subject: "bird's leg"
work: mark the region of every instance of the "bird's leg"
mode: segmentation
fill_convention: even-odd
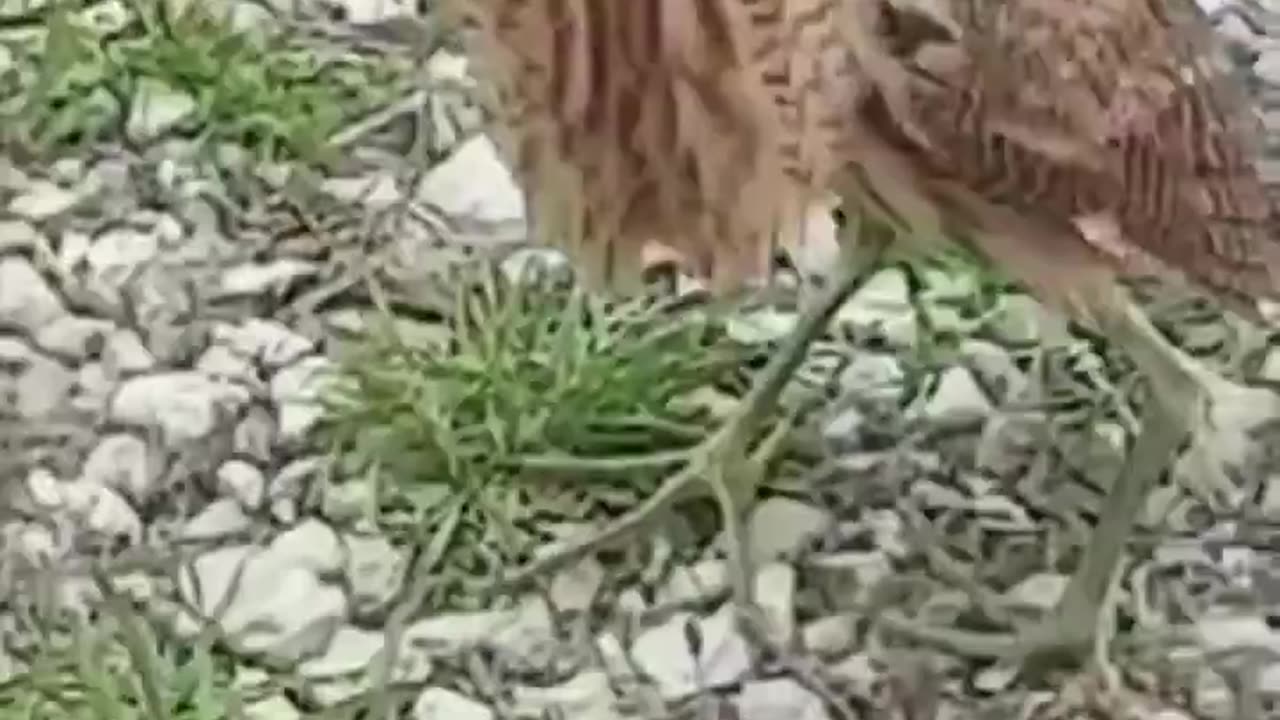
[[[1118,288],[1092,296],[1090,304],[1101,331],[1129,353],[1151,390],[1143,410],[1141,426],[1136,439],[1101,506],[1101,512],[1082,559],[1058,603],[1048,615],[1013,638],[919,627],[900,616],[890,618],[890,627],[915,639],[959,653],[996,659],[1020,659],[1024,668],[1065,660],[1080,660],[1093,650],[1101,612],[1109,612],[1108,591],[1145,497],[1172,463],[1189,432],[1197,434],[1213,427],[1209,417],[1213,399],[1228,382],[1195,362],[1164,338],[1127,294]]]
[[[750,444],[776,407],[784,387],[806,356],[809,345],[824,332],[831,318],[846,299],[864,284],[889,241],[881,232],[871,236],[849,237],[841,245],[842,258],[838,270],[803,312],[782,346],[772,355],[747,394],[723,425],[686,455],[685,467],[667,479],[646,501],[596,533],[563,546],[533,561],[500,582],[495,590],[505,590],[562,567],[603,546],[612,545],[644,527],[683,496],[700,480],[708,483],[723,515],[734,574],[734,595],[741,611],[750,607],[752,577],[743,541],[742,512],[750,503],[766,463],[785,435],[785,422],[752,450]]]

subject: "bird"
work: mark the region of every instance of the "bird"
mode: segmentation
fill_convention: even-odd
[[[735,561],[734,598],[750,607],[750,560],[741,546],[743,516],[778,433],[762,432],[785,384],[836,311],[887,256],[917,259],[956,245],[969,249],[1029,289],[1041,301],[1125,350],[1151,387],[1139,429],[1105,501],[1081,561],[1054,609],[1015,634],[999,651],[1029,662],[1047,657],[1082,657],[1097,641],[1095,629],[1140,506],[1185,441],[1211,431],[1214,399],[1237,386],[1182,352],[1156,329],[1126,289],[1126,277],[1151,274],[1192,285],[1230,310],[1258,319],[1258,301],[1280,296],[1280,248],[1277,209],[1257,169],[1259,121],[1227,67],[1204,12],[1188,0],[446,0],[446,18],[464,30],[469,56],[486,82],[505,154],[527,195],[532,236],[569,253],[587,283],[615,292],[634,292],[646,247],[659,240],[720,294],[733,294],[766,275],[777,248],[805,243],[801,217],[816,202],[834,195],[846,217],[837,264],[735,410],[656,494],[602,532],[529,565],[521,580],[636,530],[692,483],[707,480],[719,502]]]

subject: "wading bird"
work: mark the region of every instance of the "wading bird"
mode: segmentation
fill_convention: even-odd
[[[1279,294],[1276,216],[1255,168],[1255,119],[1221,66],[1208,22],[1192,0],[456,0],[444,3],[466,27],[479,76],[489,81],[514,171],[526,189],[536,238],[567,250],[588,278],[623,290],[637,276],[645,244],[657,237],[722,291],[764,274],[780,237],[794,235],[806,208],[829,192],[837,194],[853,227],[888,227],[890,233],[850,233],[841,240],[842,261],[727,423],[693,452],[685,470],[605,533],[608,539],[635,528],[691,481],[711,480],[730,529],[738,528],[759,457],[752,446],[783,385],[838,306],[860,285],[883,250],[930,254],[947,242],[963,243],[1024,284],[1040,299],[1124,347],[1153,387],[1141,429],[1107,498],[1083,559],[1055,611],[1019,635],[1009,650],[1022,656],[1087,649],[1140,502],[1190,434],[1205,432],[1211,397],[1231,384],[1183,354],[1154,328],[1118,280],[1127,273],[1165,272],[1191,281],[1235,309],[1253,312],[1257,299]],[[554,556],[561,561],[607,539],[599,536]],[[749,602],[748,580],[738,577],[738,598]]]

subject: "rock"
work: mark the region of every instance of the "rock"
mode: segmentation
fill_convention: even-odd
[[[156,484],[163,472],[162,458],[149,449],[145,441],[131,434],[118,433],[103,437],[85,459],[81,477],[86,482],[100,485],[117,491],[137,502],[146,502],[158,488]]]
[[[327,179],[321,183],[321,190],[343,204],[358,204],[371,211],[384,210],[403,200],[394,176],[388,172],[383,171],[357,177],[338,177]]]
[[[325,653],[300,664],[297,672],[307,683],[306,693],[311,701],[323,707],[332,707],[373,690],[386,661],[385,652],[386,635],[382,632],[372,632],[345,625],[337,631]],[[396,684],[422,684],[428,680],[433,670],[431,660],[419,651],[398,655],[387,680]]]
[[[432,656],[450,656],[479,649],[496,654],[500,661],[519,671],[546,672],[558,658],[555,627],[546,604],[539,598],[526,595],[514,609],[442,614],[412,623],[402,635],[402,648],[417,649]]]
[[[315,276],[320,270],[320,266],[316,263],[301,260],[285,258],[263,263],[245,263],[228,268],[223,274],[220,283],[214,292],[215,298],[222,299],[234,297],[257,296],[270,293],[280,295],[304,279]]]
[[[80,194],[50,182],[41,180],[29,183],[20,195],[13,199],[9,206],[9,211],[22,218],[35,221],[47,220],[67,213],[81,200]]]
[[[737,342],[751,345],[777,342],[784,338],[792,331],[798,315],[793,312],[782,312],[775,309],[763,309],[745,314],[736,314],[727,321],[725,330],[727,335]]]
[[[1017,606],[1035,610],[1048,611],[1054,607],[1065,590],[1070,577],[1056,573],[1037,573],[1026,578],[1007,591],[1006,596],[1011,603]]]
[[[580,673],[565,683],[549,687],[516,686],[512,691],[516,717],[564,718],[568,720],[624,720],[615,708],[616,700],[610,685],[610,677],[597,669]]]
[[[218,491],[221,495],[233,498],[247,511],[256,511],[264,504],[266,497],[266,477],[256,466],[242,460],[233,459],[224,463],[218,468],[217,475]]]
[[[244,388],[228,383],[216,381],[200,373],[192,371],[171,371],[131,378],[122,384],[110,402],[109,414],[115,422],[160,430],[168,441],[177,442],[195,440],[206,437],[248,402],[250,394]]]
[[[277,408],[277,422],[280,439],[288,444],[302,441],[321,416],[322,409],[316,400],[327,373],[333,370],[333,363],[324,357],[312,356],[298,361],[276,373],[271,380],[270,389],[271,397]]]
[[[706,619],[700,619],[690,613],[676,613],[661,625],[644,631],[637,637],[632,647],[632,656],[637,667],[653,680],[664,700],[677,701],[704,689],[717,689],[738,683],[751,667],[748,643],[736,630],[733,608],[727,603],[717,613]],[[690,638],[696,638],[697,648],[690,647]]]
[[[463,218],[483,223],[524,222],[525,212],[523,193],[515,183],[492,140],[483,134],[478,134],[458,147],[447,161],[437,166],[424,176],[415,193],[417,198],[430,203],[447,216]]]
[[[848,652],[858,640],[858,636],[855,618],[850,615],[834,615],[815,619],[805,624],[801,630],[803,648],[823,658],[832,658]]]
[[[856,352],[839,377],[840,388],[857,397],[895,403],[899,401],[904,390],[905,374],[900,361],[892,354],[867,352]]]
[[[277,694],[263,699],[247,702],[243,709],[245,720],[302,720],[302,712],[284,696]]]
[[[47,245],[47,239],[41,236],[38,230],[28,222],[20,220],[0,220],[0,253],[5,253],[9,251],[30,251],[37,247],[43,247]]]
[[[326,466],[324,459],[316,456],[295,459],[282,468],[271,481],[268,488],[268,500],[272,514],[278,521],[291,524],[297,516],[299,504],[314,482],[321,477]]]
[[[720,560],[706,560],[691,566],[678,566],[673,568],[665,584],[658,589],[654,598],[657,605],[665,607],[704,603],[722,596],[729,591],[729,579],[728,568],[725,562]]]
[[[246,513],[241,503],[231,498],[222,498],[212,502],[185,523],[180,533],[182,539],[190,541],[218,541],[238,536],[249,530],[253,525],[253,521]]]
[[[125,131],[130,140],[136,143],[144,144],[156,139],[178,126],[193,116],[198,108],[196,100],[188,94],[154,78],[142,77],[138,83],[131,101]]]
[[[771,497],[755,505],[748,520],[748,534],[751,556],[756,562],[792,557],[814,539],[826,533],[834,522],[833,516],[825,510],[791,499],[780,497]]]
[[[769,562],[757,568],[754,588],[756,604],[762,612],[768,636],[780,647],[789,647],[795,634],[797,576],[795,567],[787,563],[779,562]]]
[[[992,403],[967,368],[956,366],[944,370],[930,399],[923,410],[925,416],[936,421],[953,421],[985,417],[993,411]]]
[[[45,356],[30,350],[19,343],[17,349],[21,352],[17,356],[12,352],[15,348],[6,342],[0,348],[0,367],[7,361],[16,360],[21,367],[14,379],[16,394],[14,407],[19,417],[28,420],[42,420],[55,414],[67,406],[75,388],[77,380],[76,375],[60,363]]]
[[[493,720],[495,716],[492,710],[486,706],[459,693],[444,688],[432,687],[423,691],[415,701],[412,711],[412,720]]]
[[[590,609],[605,578],[605,568],[593,557],[586,557],[571,566],[556,573],[552,579],[549,594],[553,606],[560,612],[585,612]]]
[[[353,611],[358,618],[373,618],[385,612],[398,597],[403,588],[410,558],[408,550],[395,547],[384,535],[362,535],[348,534],[341,537],[345,548],[346,561],[344,570]]]
[[[0,257],[0,324],[12,325],[34,334],[66,313],[61,298],[39,272],[27,260],[17,257]]]
[[[736,703],[740,720],[826,720],[830,717],[822,699],[789,677],[769,680],[759,680],[746,683]]]
[[[346,616],[347,602],[340,588],[321,582],[313,570],[301,564],[293,552],[276,552],[274,543],[265,550],[251,545],[222,547],[201,555],[180,570],[178,590],[185,602],[201,614],[201,621],[217,621],[230,648],[260,658],[270,666],[286,667],[326,649]],[[198,624],[191,626],[190,631],[198,631]]]
[[[229,346],[238,354],[249,358],[270,370],[275,370],[296,362],[314,351],[314,342],[296,333],[278,321],[250,317],[238,325],[220,324],[215,325],[212,334],[213,342]]]
[[[115,288],[124,288],[135,282],[144,268],[156,260],[160,252],[160,238],[156,233],[143,231],[130,227],[119,227],[106,231],[95,237],[86,255],[86,259],[94,281]]]
[[[909,285],[905,273],[899,268],[886,268],[874,276],[837,311],[835,321],[840,324],[847,324],[861,332],[875,331],[881,333],[890,347],[903,349],[915,347],[918,341],[916,312],[911,300]]]
[[[114,331],[114,326],[111,322],[97,318],[69,314],[61,316],[38,330],[35,335],[35,343],[40,349],[75,362],[82,362],[100,353],[104,346],[108,335]]]

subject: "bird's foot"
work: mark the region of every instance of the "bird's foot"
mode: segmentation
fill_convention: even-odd
[[[887,630],[908,640],[957,656],[1015,666],[1022,677],[1041,677],[1054,671],[1073,671],[1084,665],[1108,678],[1116,674],[1109,661],[1109,644],[1112,634],[1105,621],[1111,614],[1100,608],[1093,608],[1064,598],[1063,602],[1039,618],[1006,631],[979,632],[928,624],[896,612],[886,612],[881,617],[881,625]]]
[[[550,470],[579,473],[584,471],[617,472],[640,468],[679,467],[643,503],[591,534],[554,548],[498,582],[492,592],[505,592],[527,584],[534,579],[555,572],[596,551],[621,544],[649,526],[679,502],[708,492],[714,497],[722,512],[731,563],[734,598],[742,618],[755,618],[750,598],[752,571],[745,545],[743,514],[753,500],[761,476],[770,459],[777,453],[792,428],[791,419],[779,421],[753,449],[749,447],[756,430],[755,413],[744,403],[718,430],[701,443],[687,450],[604,460],[569,458],[539,458],[535,465],[541,473]]]

